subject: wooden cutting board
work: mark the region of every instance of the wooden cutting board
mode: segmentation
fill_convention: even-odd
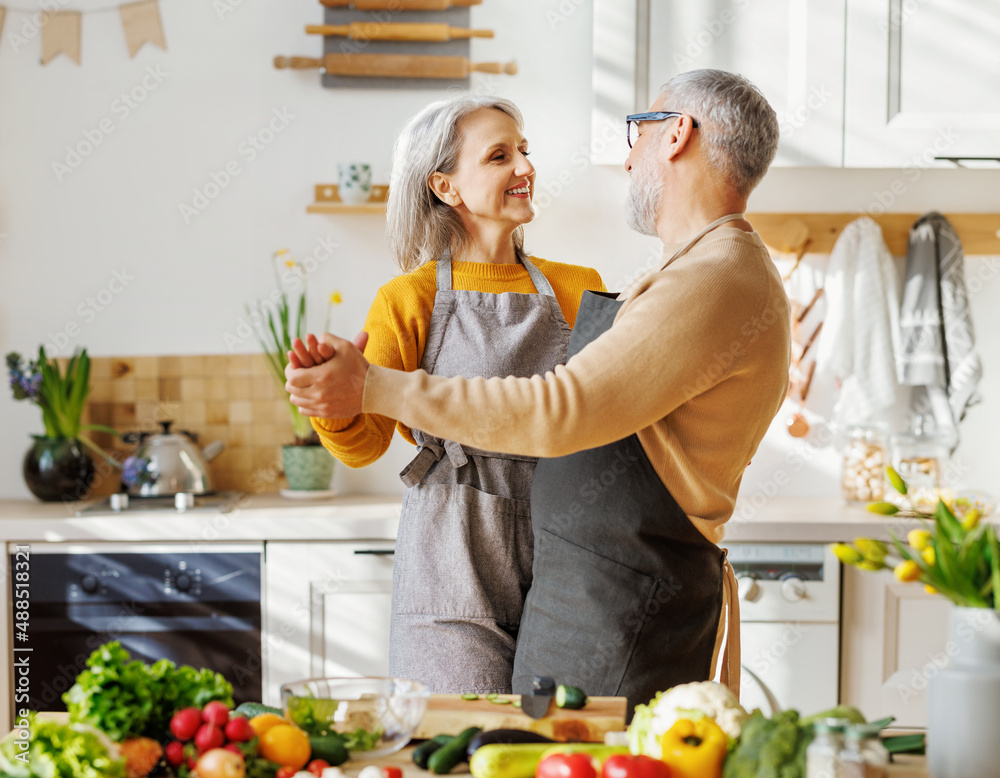
[[[477,726],[485,730],[508,728],[530,730],[559,741],[603,742],[606,731],[624,731],[627,701],[625,697],[591,697],[582,710],[559,709],[553,702],[547,717],[535,720],[511,704],[498,704],[481,697],[476,700],[463,700],[460,695],[431,695],[427,709],[413,738],[426,739],[441,734],[456,735],[468,727]],[[520,695],[499,695],[498,699],[519,700]]]

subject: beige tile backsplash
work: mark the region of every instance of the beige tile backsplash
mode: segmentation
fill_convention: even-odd
[[[209,464],[216,489],[252,492],[276,491],[286,485],[281,470],[280,446],[294,442],[287,402],[262,354],[220,355],[137,357],[91,357],[91,390],[83,422],[110,426],[119,431],[160,431],[159,421],[174,421],[173,430],[186,430],[197,434],[200,446],[222,439],[227,448]],[[94,440],[121,461],[135,449],[107,433],[93,433]],[[118,490],[120,474],[116,471],[99,478],[94,487],[95,494],[107,494]]]

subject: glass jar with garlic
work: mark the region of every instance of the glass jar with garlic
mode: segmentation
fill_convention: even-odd
[[[934,427],[933,418],[917,415],[913,420],[909,431],[891,437],[892,465],[907,484],[909,503],[918,509],[932,511],[936,506],[940,490],[945,486],[945,473],[949,459],[950,439],[945,435],[938,434]]]
[[[864,503],[883,500],[886,492],[886,480],[885,469],[888,462],[886,441],[887,435],[885,426],[878,424],[851,426],[846,431],[847,437],[843,460],[842,479],[842,490],[844,498],[849,502]]]

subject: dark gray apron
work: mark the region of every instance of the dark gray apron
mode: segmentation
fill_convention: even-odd
[[[400,475],[408,488],[404,497],[395,554],[390,639],[390,674],[425,681],[433,693],[510,692],[514,649],[525,595],[531,585],[533,541],[529,498],[536,458],[484,451],[413,431],[419,453]],[[565,361],[570,332],[548,280],[531,262],[524,263],[538,294],[508,293],[498,294],[452,289],[451,262],[447,255],[437,264],[437,290],[421,367],[433,375],[475,377],[540,375]]]
[[[643,449],[636,433],[611,444],[557,458],[538,460],[531,497],[535,544],[533,584],[526,599],[514,664],[513,691],[529,694],[533,675],[550,675],[559,683],[577,685],[590,695],[627,696],[629,710],[675,684],[711,679],[723,605],[725,553],[697,530],[663,483]],[[585,291],[571,337],[568,359],[610,328],[622,304],[614,294]],[[685,253],[705,233],[706,229],[666,263]],[[743,215],[734,214],[710,225],[709,229]]]

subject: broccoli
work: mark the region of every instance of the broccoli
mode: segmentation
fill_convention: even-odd
[[[723,778],[805,778],[805,749],[813,738],[812,726],[800,724],[798,713],[794,710],[784,711],[775,715],[772,719],[768,719],[757,709],[743,725],[739,743],[725,760]]]

